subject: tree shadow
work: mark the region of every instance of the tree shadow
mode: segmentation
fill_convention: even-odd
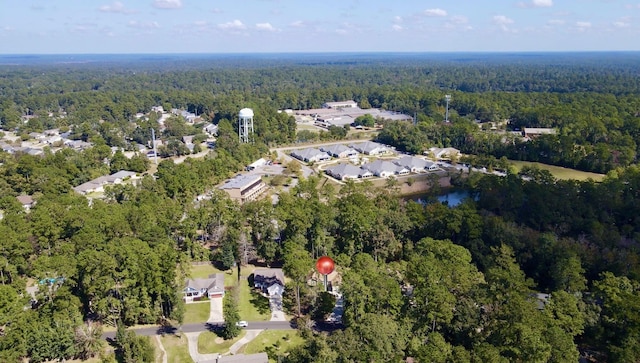
[[[251,297],[250,302],[256,309],[260,314],[267,314],[271,312],[269,299],[252,289],[251,293]]]

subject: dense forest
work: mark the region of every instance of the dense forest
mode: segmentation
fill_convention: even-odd
[[[640,117],[640,80],[637,76],[638,53],[532,55],[376,56],[230,57],[218,59],[181,59],[60,64],[33,63],[0,66],[0,120],[4,129],[21,133],[61,126],[95,145],[84,151],[64,150],[42,156],[0,153],[0,236],[0,361],[17,362],[28,356],[32,362],[93,356],[101,352],[101,326],[119,326],[115,360],[149,361],[149,343],[123,331],[123,326],[182,321],[184,307],[179,292],[190,262],[210,260],[227,268],[240,261],[249,243],[254,257],[271,264],[281,264],[291,281],[284,303],[298,319],[306,343],[281,359],[292,362],[396,362],[411,357],[420,362],[575,362],[581,354],[598,361],[631,362],[640,360],[640,306],[639,211],[640,169],[635,165]],[[452,184],[471,193],[468,201],[454,208],[432,199],[419,203],[401,198],[393,181],[379,190],[366,183],[349,183],[337,190],[317,176],[303,179],[274,205],[267,199],[238,205],[213,187],[268,151],[268,147],[297,141],[293,120],[276,109],[318,107],[326,101],[354,99],[364,107],[376,107],[416,114],[416,123],[387,123],[377,138],[406,151],[421,152],[432,146],[454,146],[469,154],[537,161],[608,173],[601,183],[556,180],[544,170],[526,170],[527,179],[505,167],[507,176],[451,172]],[[188,109],[219,125],[217,145],[206,157],[177,164],[163,160],[153,175],[145,173],[149,161],[111,153],[109,146],[126,146],[143,132],[132,116],[158,105]],[[334,257],[343,276],[344,326],[330,335],[306,329],[305,319],[322,317],[323,294],[305,284],[316,257],[324,254]],[[122,185],[107,190],[105,199],[90,202],[70,188],[116,169],[113,165],[124,165],[145,174],[137,187]],[[239,145],[232,120],[243,106],[256,111],[256,143]],[[522,143],[506,131],[524,127],[555,127],[559,133]],[[476,121],[497,122],[511,120],[504,133],[481,129]],[[31,194],[38,203],[27,213],[14,197]],[[444,125],[444,93],[452,94],[451,123]],[[39,281],[36,300],[31,302],[25,287]],[[196,202],[195,197],[210,190],[213,198]],[[36,116],[23,123],[22,115]]]

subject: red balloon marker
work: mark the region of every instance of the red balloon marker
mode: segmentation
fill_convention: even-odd
[[[324,276],[324,282],[325,292],[327,289],[328,282],[327,279],[327,275],[332,273],[333,272],[335,268],[335,264],[334,262],[331,258],[327,256],[323,256],[318,259],[316,263],[316,268],[318,272]]]

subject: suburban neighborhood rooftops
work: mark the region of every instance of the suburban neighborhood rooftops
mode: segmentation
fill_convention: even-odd
[[[353,153],[357,153],[357,151],[343,144],[333,144],[335,145],[322,146],[320,150],[328,153],[335,156],[346,152],[351,154]]]
[[[285,277],[282,269],[276,268],[259,268],[254,270],[254,280],[259,279],[267,279],[278,282],[282,285],[284,285]]]
[[[382,144],[376,142],[370,141],[365,142],[352,144],[350,146],[355,149],[363,153],[368,154],[372,154],[383,153],[389,151],[388,147]]]
[[[346,163],[341,163],[326,169],[327,172],[332,175],[339,178],[350,177],[359,177],[363,176],[368,173],[371,175],[368,171],[354,165]]]
[[[423,169],[428,168],[426,167],[433,163],[431,163],[421,158],[416,157],[412,156],[404,156],[399,159],[395,161],[395,164],[400,165],[406,167],[410,169]]]

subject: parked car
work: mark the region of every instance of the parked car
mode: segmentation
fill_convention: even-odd
[[[245,329],[248,325],[247,321],[238,321],[236,324],[236,326],[243,327],[245,327]]]

